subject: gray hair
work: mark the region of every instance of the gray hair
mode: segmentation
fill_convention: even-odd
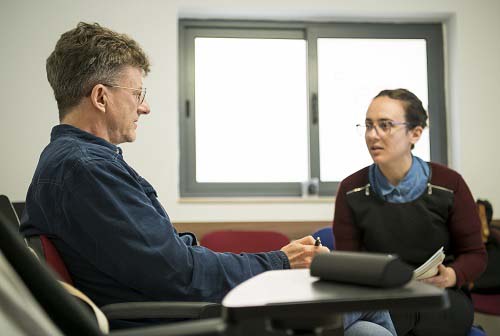
[[[89,96],[94,86],[101,83],[113,84],[125,66],[130,66],[142,69],[145,76],[150,71],[150,64],[147,56],[136,41],[124,34],[117,33],[96,23],[92,24],[80,22],[77,27],[61,35],[53,51],[46,61],[47,78],[54,92],[59,111],[59,119],[62,120],[72,107],[78,105],[83,97]]]

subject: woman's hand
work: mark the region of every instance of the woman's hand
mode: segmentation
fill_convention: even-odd
[[[447,267],[442,264],[438,266],[438,275],[437,275],[433,277],[422,280],[423,282],[434,285],[438,287],[443,288],[451,287],[456,285],[456,274],[453,268],[449,267]]]

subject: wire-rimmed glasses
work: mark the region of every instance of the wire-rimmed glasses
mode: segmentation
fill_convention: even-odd
[[[365,121],[365,124],[357,124],[356,129],[358,130],[359,134],[364,135],[369,132],[375,129],[379,136],[386,136],[390,135],[392,128],[401,125],[409,125],[409,122],[399,122],[387,119],[383,119],[375,122],[369,121]]]
[[[137,98],[138,105],[141,105],[144,101],[146,94],[146,88],[139,89],[115,85],[107,84],[102,84],[109,87],[125,89],[132,90],[140,93],[136,94]]]

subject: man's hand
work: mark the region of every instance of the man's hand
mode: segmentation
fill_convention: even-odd
[[[434,285],[441,288],[445,288],[455,286],[456,282],[456,274],[453,268],[444,266],[445,265],[440,264],[438,267],[438,275],[437,275],[433,277],[422,280],[423,282]]]
[[[292,242],[280,249],[287,255],[289,260],[291,268],[309,268],[310,265],[314,256],[319,253],[329,253],[329,248],[322,246],[314,246],[316,240],[311,236],[307,236],[300,239],[292,241]]]

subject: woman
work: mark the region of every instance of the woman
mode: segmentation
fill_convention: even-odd
[[[447,289],[451,307],[442,311],[403,313],[390,313],[398,335],[466,335],[471,327],[473,319],[473,308],[469,297],[462,289],[479,276],[485,267],[486,257],[480,234],[481,225],[474,200],[464,180],[457,172],[435,163],[428,163],[413,155],[411,151],[420,138],[427,123],[427,115],[420,100],[412,93],[404,89],[382,91],[372,101],[366,114],[365,124],[357,126],[364,128],[367,147],[374,163],[347,177],[340,185],[335,203],[334,232],[338,250],[359,250],[398,254],[405,262],[418,267],[443,245],[447,257],[437,275],[422,281]]]

